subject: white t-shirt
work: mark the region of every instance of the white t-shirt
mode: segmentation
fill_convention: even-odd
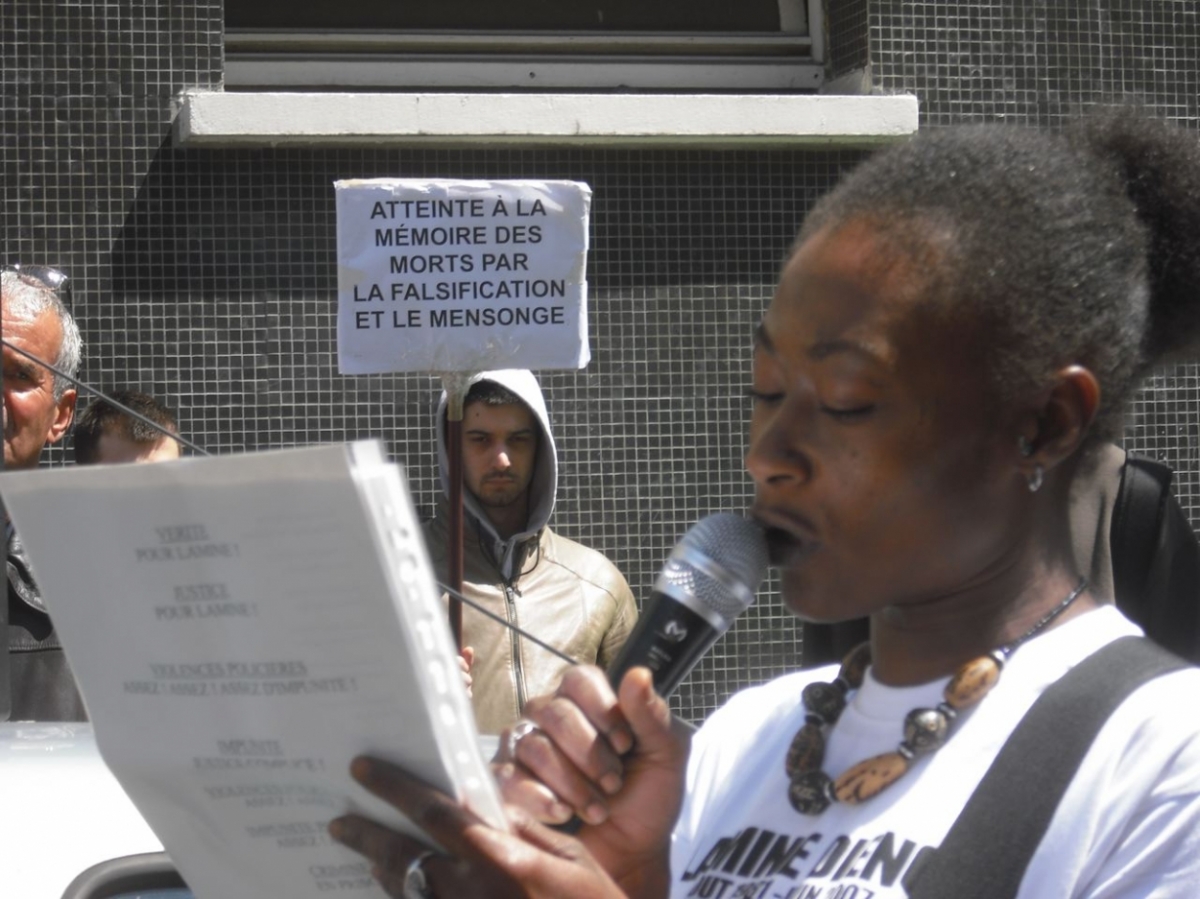
[[[689,765],[686,800],[672,840],[672,898],[677,899],[897,899],[906,896],[904,877],[924,850],[938,846],[1012,730],[1043,690],[1079,661],[1120,636],[1140,632],[1113,607],[1103,607],[1077,617],[1020,647],[1007,663],[997,685],[975,710],[957,719],[947,743],[880,794],[857,806],[836,803],[818,816],[805,816],[790,807],[784,762],[790,742],[805,719],[799,696],[808,682],[832,680],[836,666],[795,673],[739,693],[710,717],[696,736]],[[1198,899],[1200,895],[1200,669],[1188,669],[1157,678],[1136,690],[1109,718],[1082,763],[1028,867],[1018,895],[1023,899]],[[823,769],[834,777],[861,760],[894,750],[901,738],[903,719],[912,708],[936,706],[948,679],[906,689],[880,685],[869,672],[830,734]]]

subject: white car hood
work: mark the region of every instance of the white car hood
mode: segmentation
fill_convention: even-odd
[[[0,813],[0,843],[5,859],[0,878],[0,894],[25,899],[59,899],[67,886],[81,871],[101,861],[130,854],[161,851],[163,847],[99,756],[90,724],[0,723],[0,781],[3,785],[3,809]]]

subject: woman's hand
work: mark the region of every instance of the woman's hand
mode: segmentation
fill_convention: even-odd
[[[597,899],[621,899],[625,896],[578,840],[546,828],[519,809],[510,809],[511,833],[493,829],[449,797],[382,760],[360,757],[352,763],[351,774],[368,790],[396,807],[446,849],[447,854],[427,854],[428,847],[419,841],[358,815],[346,815],[330,823],[332,837],[372,861],[374,877],[392,897],[405,897],[405,879],[411,862],[425,855],[419,866],[427,885],[422,894],[435,899],[473,899],[477,897],[529,897]]]
[[[542,822],[565,823],[573,814],[582,819],[579,840],[611,876],[630,894],[665,894],[670,836],[682,802],[688,743],[684,728],[674,725],[668,704],[654,692],[650,670],[638,667],[627,673],[616,696],[599,668],[578,666],[568,671],[555,695],[529,701],[523,718],[537,727],[519,724],[504,734],[494,768],[504,799]]]
[[[682,798],[688,740],[674,729],[667,703],[654,693],[649,670],[642,668],[628,672],[616,697],[599,669],[573,669],[556,695],[531,702],[525,710],[535,727],[514,743],[505,735],[496,768],[512,828],[510,832],[497,831],[451,799],[389,763],[368,757],[354,760],[351,774],[373,793],[396,807],[447,851],[433,856],[422,842],[354,814],[331,821],[331,836],[370,859],[377,879],[392,896],[402,897],[409,865],[424,854],[420,867],[430,885],[426,895],[440,899],[486,897],[562,897],[604,899],[665,897],[669,889],[669,838]],[[536,818],[565,822],[576,811],[587,819],[578,838],[550,829]]]

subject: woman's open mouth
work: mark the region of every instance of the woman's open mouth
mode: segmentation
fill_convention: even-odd
[[[797,562],[815,549],[817,542],[807,522],[794,520],[794,516],[788,516],[765,509],[751,509],[751,514],[763,528],[768,549],[770,564],[775,567],[786,567]]]

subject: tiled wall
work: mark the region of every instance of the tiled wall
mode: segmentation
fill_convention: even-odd
[[[0,8],[0,163],[4,171],[2,229],[6,261],[45,261],[70,269],[87,346],[85,376],[105,388],[136,385],[171,401],[188,436],[215,453],[378,436],[408,468],[418,504],[430,511],[436,494],[430,413],[439,387],[428,377],[344,377],[336,374],[333,180],[350,177],[401,176],[570,178],[588,182],[594,190],[589,316],[593,361],[585,371],[547,373],[543,379],[563,456],[558,528],[608,553],[644,597],[672,544],[697,518],[713,510],[743,506],[750,493],[741,462],[749,334],[771,292],[779,260],[810,203],[862,155],[851,151],[418,151],[398,149],[196,150],[172,147],[168,132],[176,95],[182,88],[219,88],[221,81],[221,4],[112,0],[72,3],[8,0]],[[1051,122],[1104,94],[1144,89],[1166,113],[1194,122],[1199,64],[1191,3],[1092,3],[1086,16],[1060,19],[1041,3],[857,2],[845,4],[831,32],[835,64],[853,69],[868,53],[877,87],[919,95],[926,125],[1008,116]],[[739,687],[794,665],[798,630],[768,597],[770,590],[681,690],[676,705],[698,718]],[[1196,371],[1180,365],[1145,393],[1132,426],[1132,444],[1162,454],[1183,470],[1188,507],[1196,506]]]
[[[1086,4],[1021,0],[1014,2],[953,3],[870,0],[869,43],[875,86],[883,92],[908,91],[920,96],[923,124],[938,125],[999,118],[1053,125],[1100,101],[1131,101],[1143,103],[1167,117],[1194,123],[1200,110],[1200,5],[1186,0],[1100,0]]]
[[[829,48],[829,74],[833,79],[853,71],[865,68],[869,62],[869,0],[825,0],[825,10]]]

